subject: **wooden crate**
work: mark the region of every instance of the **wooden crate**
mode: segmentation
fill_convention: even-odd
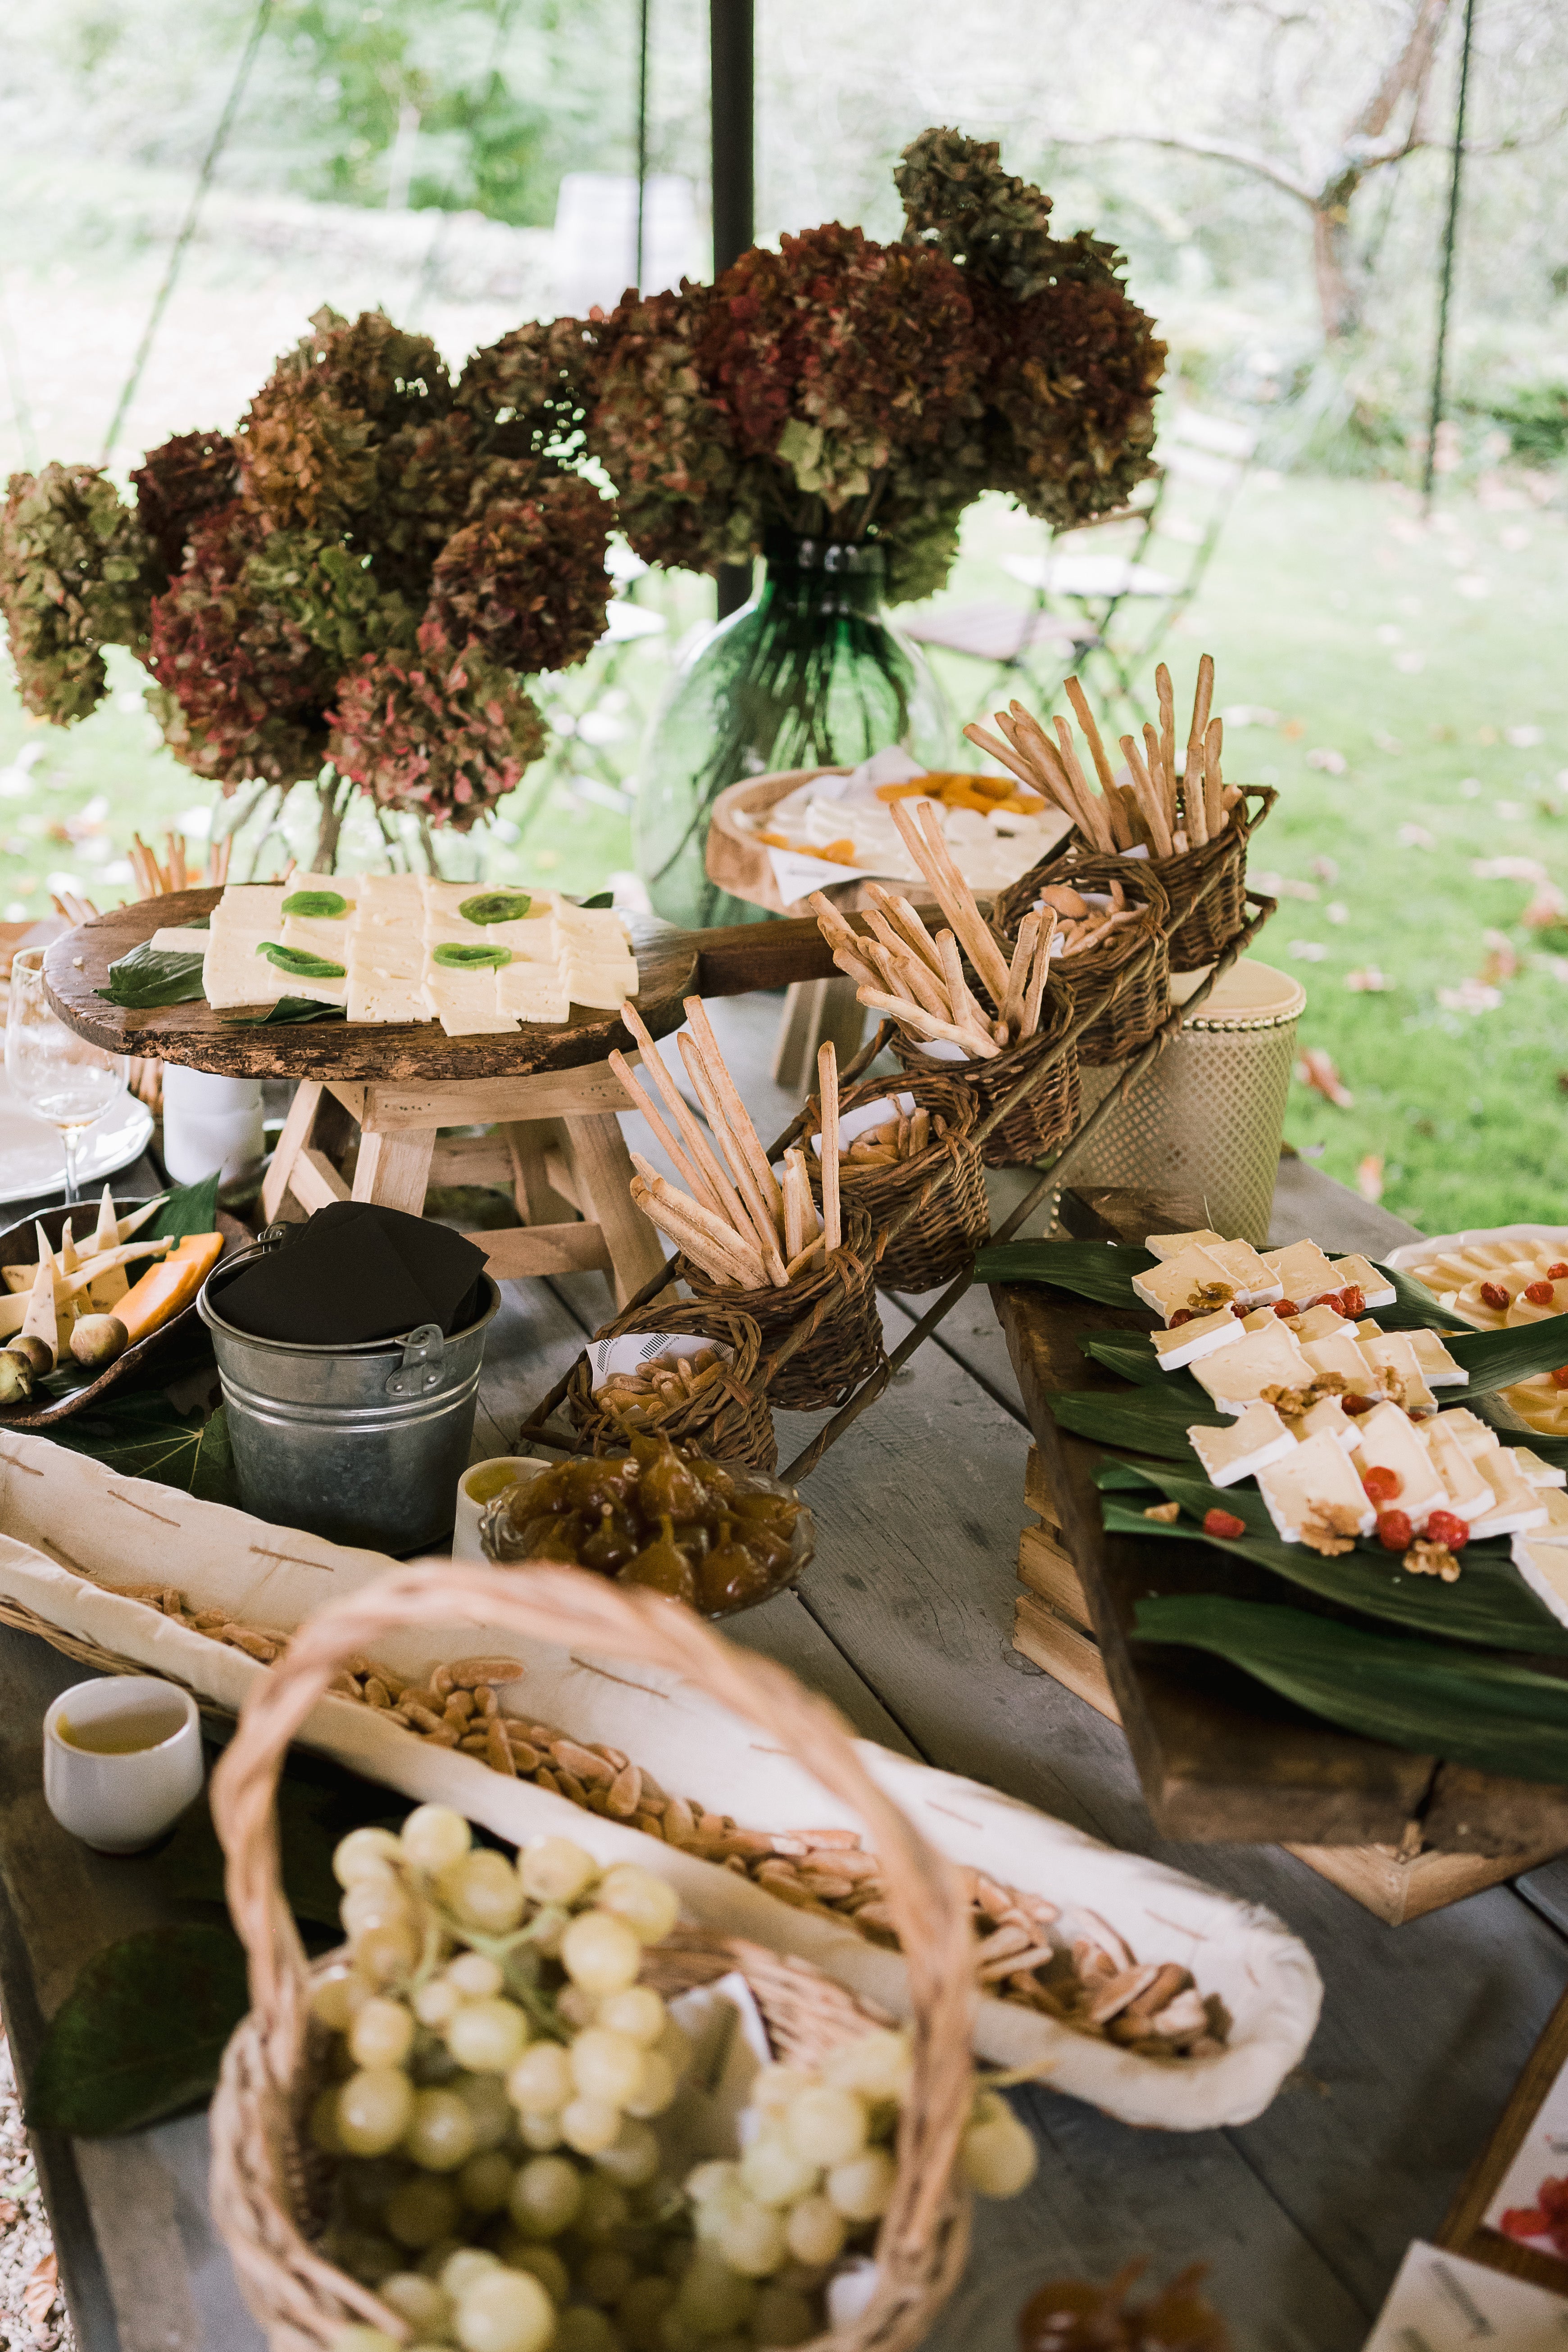
[[[1091,1623],[1091,1613],[1082,1580],[1066,1542],[1037,1446],[1029,1447],[1024,1500],[1034,1516],[1020,1536],[1017,1575],[1023,1589],[1015,1604],[1014,1648],[1115,1724],[1122,1721]],[[1532,1868],[1560,1849],[1560,1842],[1539,1851],[1489,1857],[1437,1851],[1425,1844],[1420,1822],[1412,1818],[1399,1844],[1313,1845],[1289,1843],[1286,1849],[1392,1926],[1402,1924]]]

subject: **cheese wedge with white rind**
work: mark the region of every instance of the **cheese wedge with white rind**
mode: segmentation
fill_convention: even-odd
[[[1364,1306],[1371,1308],[1394,1303],[1397,1294],[1394,1286],[1365,1255],[1356,1254],[1334,1260],[1332,1267],[1336,1286],[1342,1288],[1354,1286],[1362,1289]]]
[[[1375,1523],[1375,1513],[1344,1451],[1333,1436],[1322,1433],[1297,1446],[1294,1455],[1267,1467],[1258,1475],[1258,1487],[1282,1541],[1300,1542],[1305,1521],[1316,1512],[1335,1507],[1353,1514],[1355,1533],[1370,1535]]]
[[[1496,1500],[1493,1509],[1471,1522],[1471,1537],[1481,1541],[1500,1535],[1521,1533],[1547,1524],[1546,1491],[1528,1485],[1507,1447],[1499,1445],[1495,1454],[1479,1456],[1478,1466],[1494,1490]]]
[[[1163,1370],[1173,1370],[1225,1347],[1238,1343],[1244,1334],[1244,1325],[1226,1307],[1168,1329],[1155,1331],[1151,1335],[1158,1361]]]
[[[1208,1245],[1208,1252],[1225,1269],[1226,1277],[1235,1285],[1237,1302],[1246,1307],[1271,1303],[1285,1296],[1276,1270],[1248,1244],[1236,1239]]]
[[[1279,1250],[1264,1253],[1264,1260],[1282,1286],[1280,1295],[1294,1300],[1302,1309],[1309,1307],[1323,1295],[1344,1286],[1335,1279],[1334,1269],[1325,1254],[1310,1240],[1291,1244]]]
[[[1271,1404],[1252,1403],[1231,1426],[1215,1429],[1195,1424],[1185,1433],[1211,1484],[1223,1489],[1238,1482],[1296,1451],[1296,1439]]]
[[[1335,1308],[1319,1301],[1305,1308],[1298,1317],[1282,1318],[1302,1344],[1334,1336],[1336,1332],[1351,1330],[1352,1327]]]
[[[1472,1454],[1461,1442],[1458,1434],[1448,1427],[1452,1415],[1439,1412],[1420,1424],[1420,1435],[1447,1492],[1449,1509],[1470,1524],[1496,1507],[1497,1496],[1485,1474],[1486,1454]]]
[[[1392,1370],[1402,1383],[1401,1401],[1407,1410],[1424,1411],[1436,1409],[1436,1400],[1426,1384],[1409,1332],[1380,1332],[1376,1338],[1356,1341],[1367,1361],[1376,1368]]]
[[[1348,1453],[1359,1450],[1361,1423],[1356,1417],[1346,1414],[1338,1396],[1325,1396],[1318,1400],[1305,1414],[1294,1420],[1290,1424],[1300,1443],[1326,1431]]]
[[[1224,1237],[1209,1229],[1197,1229],[1190,1233],[1146,1235],[1143,1246],[1162,1262],[1178,1255],[1190,1247],[1205,1246],[1220,1242]]]
[[[1427,1329],[1415,1329],[1402,1335],[1409,1340],[1423,1379],[1430,1390],[1445,1385],[1468,1385],[1468,1373],[1450,1354],[1438,1334]]]
[[[1568,1472],[1560,1466],[1547,1463],[1528,1448],[1516,1446],[1512,1450],[1516,1465],[1528,1483],[1538,1487],[1562,1487],[1568,1484]]]
[[[1568,1625],[1568,1545],[1546,1541],[1540,1532],[1515,1535],[1511,1546],[1511,1560],[1529,1588],[1559,1622]]]
[[[1357,1466],[1363,1479],[1372,1468],[1387,1470],[1400,1480],[1398,1492],[1391,1497],[1379,1499],[1378,1508],[1405,1512],[1416,1534],[1422,1531],[1430,1512],[1450,1507],[1448,1489],[1422,1436],[1400,1406],[1387,1401],[1359,1419],[1361,1459]]]
[[[1272,1328],[1245,1334],[1240,1342],[1191,1366],[1192,1375],[1224,1412],[1239,1415],[1248,1404],[1259,1401],[1263,1389],[1272,1386],[1293,1388],[1309,1386],[1312,1374],[1303,1351],[1283,1325],[1276,1322]]]
[[[1384,1393],[1374,1370],[1347,1325],[1342,1331],[1304,1343],[1301,1351],[1313,1373],[1336,1373],[1344,1379],[1350,1393],[1381,1398]]]
[[[1496,1432],[1468,1408],[1452,1406],[1442,1412],[1441,1421],[1445,1431],[1458,1442],[1472,1458],[1482,1456],[1499,1446],[1500,1441]]]
[[[1141,1301],[1168,1323],[1172,1315],[1187,1307],[1194,1294],[1202,1287],[1218,1285],[1234,1293],[1235,1285],[1205,1246],[1197,1245],[1131,1276],[1132,1290]]]

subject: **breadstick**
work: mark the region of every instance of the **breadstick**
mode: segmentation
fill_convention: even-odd
[[[873,982],[876,976],[863,951],[866,944],[862,937],[856,933],[823,893],[818,891],[811,894],[807,901],[816,917],[819,929],[834,952],[834,959],[841,970],[858,982]]]
[[[918,910],[906,897],[890,893],[877,882],[868,882],[867,896],[910,948],[939,977],[941,966],[934,941]]]
[[[939,1020],[916,1005],[869,988],[858,991],[858,1001],[869,1008],[894,1015],[905,1028],[914,1028],[926,1036],[942,1038],[961,1045],[971,1058],[994,1058],[1000,1050],[994,1039],[983,1034]]]
[[[1173,685],[1168,667],[1163,662],[1156,667],[1155,682],[1160,721],[1161,754],[1164,775],[1173,792],[1175,775],[1175,747]]]
[[[621,1008],[619,1015],[637,1041],[643,1055],[645,1070],[651,1074],[671,1114],[691,1160],[700,1171],[716,1210],[727,1218],[736,1232],[750,1240],[751,1229],[746,1211],[728,1174],[660,1055],[647,1027],[628,1000]]]
[[[816,1238],[805,1244],[796,1257],[789,1261],[786,1270],[788,1279],[792,1281],[801,1273],[808,1269],[824,1247],[824,1237],[819,1234]]]
[[[1132,779],[1135,793],[1152,839],[1155,855],[1163,858],[1173,855],[1173,837],[1166,815],[1163,797],[1153,781],[1132,737],[1127,734],[1120,739],[1120,745]]]
[[[1211,656],[1205,654],[1199,660],[1193,713],[1188,740],[1186,764],[1188,772],[1197,771],[1201,763],[1201,751],[1210,715],[1215,677],[1215,665]]]
[[[171,891],[183,891],[186,886],[185,842],[184,835],[172,832],[165,833],[165,842],[169,861],[168,872]]]
[[[821,1113],[821,1171],[824,1251],[828,1256],[842,1244],[839,1154],[839,1100],[836,1046],[829,1039],[819,1049],[817,1064]]]
[[[929,1147],[931,1118],[928,1109],[918,1106],[910,1118],[906,1157],[912,1159],[917,1158]]]
[[[1057,800],[1069,814],[1073,814],[1059,798],[1052,785],[1045,782],[1036,765],[1008,741],[1004,741],[975,721],[963,729],[964,736],[1032,789],[1045,793],[1047,798]]]
[[[952,1017],[942,981],[931,973],[922,961],[908,950],[888,953],[887,961],[894,992],[909,996],[939,1017]]]
[[[709,1068],[689,1033],[682,1033],[677,1045],[707,1119],[731,1168],[744,1210],[736,1225],[743,1242],[761,1250],[767,1275],[776,1286],[783,1286],[783,1262],[770,1202],[760,1191],[754,1174],[741,1146],[729,1129],[724,1108],[714,1090]]]
[[[1044,775],[1050,779],[1053,798],[1091,842],[1097,839],[1092,813],[1085,804],[1053,741],[1021,703],[1015,701],[1008,714],[996,713],[997,721]]]
[[[858,984],[879,985],[879,974],[870,962],[860,956],[836,947],[833,950],[833,961],[841,971]]]
[[[1001,1020],[1010,1038],[1017,1036],[1026,987],[1033,967],[1036,947],[1041,924],[1041,915],[1032,910],[1022,918],[1009,972],[1008,985],[1001,1011]]]
[[[1223,720],[1216,717],[1210,719],[1204,736],[1203,795],[1208,837],[1212,838],[1226,821],[1221,762],[1223,745]]]
[[[1104,793],[1108,801],[1113,798],[1117,789],[1113,772],[1105,751],[1104,745],[1087,698],[1077,677],[1066,679],[1064,689],[1072,706],[1088,745]]]
[[[695,1200],[722,1218],[724,1213],[723,1202],[704,1174],[686,1152],[671,1132],[650,1096],[641,1086],[623,1055],[616,1050],[608,1056],[609,1064],[633,1105],[644,1118]]]
[[[1113,912],[1102,918],[1099,922],[1083,928],[1068,943],[1064,950],[1064,957],[1071,957],[1096,944],[1116,927],[1117,918]]]
[[[786,1261],[797,1255],[805,1244],[804,1219],[801,1197],[801,1181],[804,1172],[798,1151],[791,1148],[784,1155],[784,1250]]]
[[[945,929],[938,935],[937,944],[942,960],[944,979],[951,1019],[960,1027],[985,1028],[985,1018],[964,981],[957,940],[951,930]]]
[[[632,1187],[632,1195],[648,1216],[712,1274],[716,1265],[741,1288],[760,1288],[766,1286],[761,1257],[747,1252],[739,1235],[664,1180],[635,1153],[633,1165],[638,1168],[638,1182]]]
[[[684,999],[683,1008],[700,1057],[710,1071],[716,1092],[724,1107],[726,1119],[753,1173],[762,1196],[776,1223],[782,1213],[782,1194],[756,1131],[725,1063],[702,1000],[698,995]]]
[[[928,805],[922,814],[926,841],[935,866],[935,878],[947,881],[946,894],[939,894],[939,902],[974,966],[983,984],[998,1005],[1006,989],[1007,964],[981,917],[973,894],[946,845],[936,812]]]
[[[1054,915],[1047,914],[1036,943],[1034,965],[1025,995],[1020,1029],[1020,1042],[1037,1034],[1043,998],[1049,974],[1052,943],[1056,928]]]
[[[1092,811],[1104,849],[1112,851],[1131,846],[1131,836],[1121,804],[1113,792],[1106,797],[1096,794],[1089,783],[1076,752],[1069,723],[1058,716],[1053,722],[1058,740],[1064,766],[1068,768],[1086,806]]]

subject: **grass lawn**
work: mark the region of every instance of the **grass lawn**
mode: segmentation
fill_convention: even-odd
[[[1287,1130],[1294,1143],[1346,1182],[1380,1157],[1385,1204],[1427,1230],[1565,1214],[1556,1162],[1568,1122],[1568,927],[1532,929],[1521,920],[1542,881],[1477,875],[1477,864],[1528,860],[1568,892],[1568,677],[1559,651],[1568,625],[1568,516],[1500,487],[1487,499],[1447,490],[1433,529],[1394,486],[1260,476],[1243,492],[1197,600],[1165,648],[1184,696],[1201,649],[1218,662],[1217,708],[1248,705],[1278,719],[1227,730],[1226,773],[1279,786],[1281,800],[1254,845],[1254,870],[1278,873],[1289,889],[1259,952],[1303,980],[1310,996],[1300,1042],[1331,1055],[1354,1103],[1341,1109],[1301,1085],[1293,1089]],[[198,832],[211,795],[163,751],[142,706],[134,664],[117,666],[110,698],[90,719],[66,732],[29,723],[8,689],[0,692],[0,915],[45,912],[52,877],[66,877],[106,905],[126,893],[125,842],[181,823]],[[696,583],[647,580],[637,592],[668,614],[668,637],[615,652],[614,675],[576,674],[563,705],[585,720],[548,779],[537,769],[502,810],[508,830],[533,810],[523,838],[491,838],[482,850],[485,872],[590,890],[631,862],[628,816],[617,787],[633,774],[640,733],[668,673],[668,647],[702,607]],[[951,593],[1017,595],[1000,559],[1040,543],[1027,520],[989,503],[974,513]],[[983,673],[946,661],[954,695],[972,709]],[[1388,984],[1376,993],[1348,987],[1349,976],[1376,971]],[[309,853],[304,796],[289,846]]]

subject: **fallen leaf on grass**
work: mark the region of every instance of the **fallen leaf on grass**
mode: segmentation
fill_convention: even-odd
[[[1462,982],[1458,989],[1438,988],[1437,1000],[1445,1009],[1468,1013],[1474,1015],[1500,1008],[1503,1001],[1500,990],[1473,976]]]
[[[1337,861],[1326,855],[1315,857],[1309,863],[1309,871],[1319,880],[1327,884],[1331,884],[1338,879],[1340,870]]]
[[[1537,889],[1521,915],[1521,920],[1528,929],[1545,929],[1558,927],[1568,921],[1568,899],[1555,885],[1548,883]]]
[[[1391,987],[1392,983],[1377,965],[1373,964],[1363,969],[1345,974],[1344,986],[1354,992],[1384,992]]]
[[[1279,726],[1281,714],[1277,710],[1262,705],[1237,704],[1228,707],[1219,714],[1227,731],[1252,726],[1273,728]]]
[[[1297,740],[1305,733],[1305,722],[1298,718],[1292,718],[1284,721],[1280,730],[1283,737],[1289,740]]]
[[[1356,1173],[1357,1189],[1363,1199],[1374,1204],[1380,1201],[1384,1191],[1384,1160],[1383,1154],[1368,1153],[1359,1162]]]
[[[1320,894],[1315,884],[1300,881],[1269,871],[1260,871],[1252,876],[1254,886],[1265,896],[1310,903],[1318,901]]]
[[[1382,730],[1374,730],[1372,740],[1375,750],[1386,754],[1397,754],[1404,750],[1403,740]]]
[[[1437,847],[1436,838],[1428,829],[1415,823],[1406,823],[1398,827],[1397,839],[1402,846],[1429,851]]]
[[[56,2253],[52,2251],[41,2258],[24,2286],[22,2299],[26,2317],[35,2331],[42,2327],[56,2300],[58,2290],[58,2263]]]
[[[1540,861],[1528,857],[1506,856],[1495,858],[1472,861],[1471,871],[1474,877],[1482,880],[1507,879],[1541,886],[1549,886],[1550,878],[1547,869]]]
[[[1326,919],[1333,925],[1342,925],[1348,921],[1350,917],[1350,909],[1344,902],[1331,901],[1325,908]]]
[[[1520,967],[1520,958],[1512,944],[1503,933],[1489,929],[1482,935],[1489,951],[1477,976],[1483,986],[1496,987],[1516,976]]]
[[[1326,946],[1321,943],[1303,940],[1293,940],[1290,947],[1290,952],[1293,958],[1314,962],[1323,960],[1328,951]]]
[[[1321,1094],[1336,1108],[1348,1108],[1353,1105],[1355,1096],[1344,1086],[1331,1056],[1323,1049],[1308,1047],[1303,1053],[1295,1072],[1298,1080]]]
[[[1337,776],[1347,773],[1348,763],[1343,754],[1331,748],[1321,747],[1307,751],[1306,763],[1310,768]]]

